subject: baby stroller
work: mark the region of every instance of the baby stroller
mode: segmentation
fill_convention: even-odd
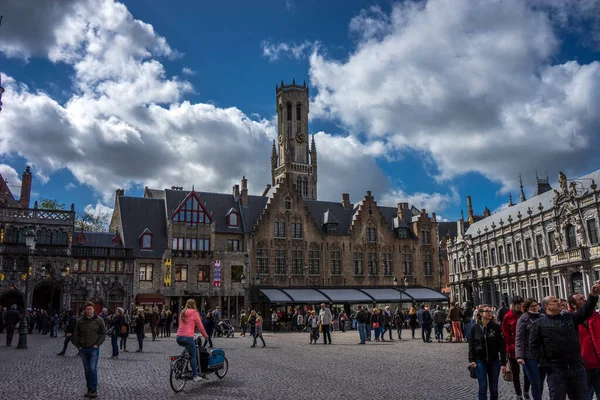
[[[219,334],[224,337],[234,337],[235,330],[233,326],[229,323],[229,320],[221,320],[218,325],[217,329]]]

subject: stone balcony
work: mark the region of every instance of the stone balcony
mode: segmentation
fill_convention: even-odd
[[[576,262],[580,262],[585,260],[585,256],[584,252],[582,248],[574,248],[576,249],[571,249],[551,256],[551,265],[555,266],[556,265]]]
[[[16,223],[34,225],[52,225],[73,226],[75,218],[75,212],[73,209],[69,211],[63,210],[50,210],[34,208],[33,209],[9,208],[0,208],[0,222],[13,224]]]

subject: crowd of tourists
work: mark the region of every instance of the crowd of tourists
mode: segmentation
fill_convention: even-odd
[[[512,383],[518,400],[527,399],[541,400],[545,382],[552,400],[585,400],[600,398],[600,315],[596,310],[600,288],[600,281],[592,288],[587,300],[582,294],[574,294],[565,302],[553,296],[547,296],[540,303],[534,298],[524,299],[518,295],[514,297],[510,308],[503,306],[497,312],[489,305],[480,305],[474,313],[474,324],[471,329],[468,341],[469,345],[468,358],[473,372],[472,376],[477,378],[479,387],[478,395],[480,400],[487,399],[488,391],[492,400],[498,399],[498,384],[500,377]],[[521,386],[521,369],[523,373],[523,386]]]

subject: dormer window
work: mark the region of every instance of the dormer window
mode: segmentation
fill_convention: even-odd
[[[228,212],[226,216],[228,221],[228,226],[231,227],[238,227],[240,224],[240,216],[238,212],[233,208],[231,208]]]
[[[153,236],[152,232],[148,229],[145,229],[142,233],[139,238],[140,240],[140,245],[141,249],[145,250],[149,250],[153,248]]]
[[[327,233],[328,234],[333,234],[333,235],[337,234],[337,224],[335,223],[329,223],[326,225]]]

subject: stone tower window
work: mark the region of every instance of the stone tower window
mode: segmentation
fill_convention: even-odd
[[[298,103],[296,106],[296,120],[300,121],[301,119],[302,107],[301,103]]]
[[[287,106],[286,108],[287,120],[290,121],[292,120],[292,104],[288,102],[286,106]]]

